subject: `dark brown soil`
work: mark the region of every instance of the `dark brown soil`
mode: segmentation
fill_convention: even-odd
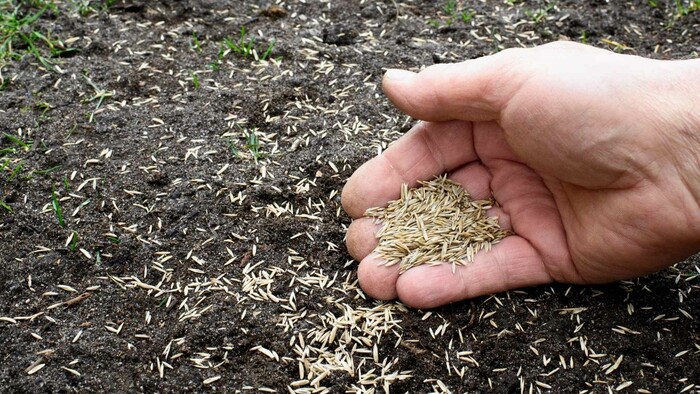
[[[56,2],[58,10],[45,12],[33,27],[80,50],[76,53],[48,59],[59,68],[52,72],[29,54],[2,66],[0,132],[33,142],[24,147],[6,136],[0,139],[0,149],[15,148],[0,159],[0,199],[13,211],[0,207],[0,383],[3,392],[347,392],[534,392],[611,392],[692,392],[700,388],[699,273],[697,257],[660,273],[634,281],[595,287],[553,285],[484,297],[427,312],[367,299],[358,287],[353,264],[342,243],[348,218],[339,207],[340,190],[354,169],[408,129],[414,123],[395,110],[381,93],[380,80],[386,67],[410,68],[477,57],[507,48],[566,39],[663,60],[696,57],[700,51],[700,11],[681,16],[674,1],[584,2],[503,1],[459,2],[452,17],[445,2],[287,0],[275,8],[272,1],[123,1],[79,15],[76,2]],[[270,62],[232,52],[219,54],[225,37],[237,43],[242,25],[255,37],[259,57],[275,39]],[[62,227],[52,206],[53,192],[66,224]],[[90,297],[62,305],[85,292]]]

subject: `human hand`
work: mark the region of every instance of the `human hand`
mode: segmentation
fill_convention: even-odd
[[[354,219],[347,232],[347,250],[359,262],[358,275],[361,286],[369,296],[383,300],[398,299],[412,307],[429,308],[485,294],[551,282],[602,283],[635,277],[662,269],[700,250],[700,94],[700,60],[660,61],[618,54],[574,43],[555,43],[529,49],[514,49],[462,63],[431,66],[419,73],[391,69],[382,80],[385,93],[400,110],[422,121],[379,156],[362,165],[347,182],[342,195],[343,208]],[[365,210],[398,198],[402,182],[414,188],[418,182],[446,172],[477,200],[493,196],[501,204],[488,212],[499,217],[500,226],[515,232],[488,251],[477,253],[474,262],[459,266],[454,274],[450,264],[415,267],[399,276],[397,264],[387,268],[373,251],[377,244],[373,219],[362,217]]]

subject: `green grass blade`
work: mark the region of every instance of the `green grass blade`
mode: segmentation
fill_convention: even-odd
[[[66,227],[63,216],[61,207],[60,207],[57,195],[56,194],[54,190],[52,193],[52,207],[57,217],[59,224],[62,228]]]

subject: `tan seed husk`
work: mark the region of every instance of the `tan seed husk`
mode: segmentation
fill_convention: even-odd
[[[448,179],[445,174],[430,181],[419,181],[420,187],[409,189],[406,184],[402,185],[401,196],[398,200],[390,201],[386,207],[369,208],[364,216],[373,218],[382,225],[376,236],[380,239],[375,252],[385,260],[388,267],[400,263],[399,273],[403,273],[410,268],[425,264],[434,265],[445,263],[460,265],[473,261],[475,254],[481,250],[489,251],[493,245],[509,234],[499,226],[497,217],[488,217],[485,212],[494,204],[494,200],[472,200],[467,192],[458,184]]]

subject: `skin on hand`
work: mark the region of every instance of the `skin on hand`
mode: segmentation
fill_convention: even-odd
[[[342,193],[343,208],[354,219],[347,232],[347,250],[359,261],[358,274],[361,287],[369,296],[384,300],[398,299],[410,306],[428,308],[490,293],[551,282],[604,283],[656,272],[700,250],[700,115],[694,109],[700,101],[700,60],[660,61],[618,54],[574,43],[555,43],[529,49],[513,49],[491,56],[461,63],[431,66],[419,73],[391,69],[384,77],[383,88],[389,99],[402,111],[422,121],[383,153],[362,165],[348,181]],[[499,217],[500,225],[515,232],[488,252],[478,252],[474,262],[459,266],[453,275],[450,264],[416,267],[399,276],[398,266],[386,267],[373,251],[378,242],[374,235],[378,225],[363,216],[364,210],[398,198],[402,182],[414,188],[419,180],[428,180],[444,172],[477,199],[494,196],[501,205],[488,213]]]

